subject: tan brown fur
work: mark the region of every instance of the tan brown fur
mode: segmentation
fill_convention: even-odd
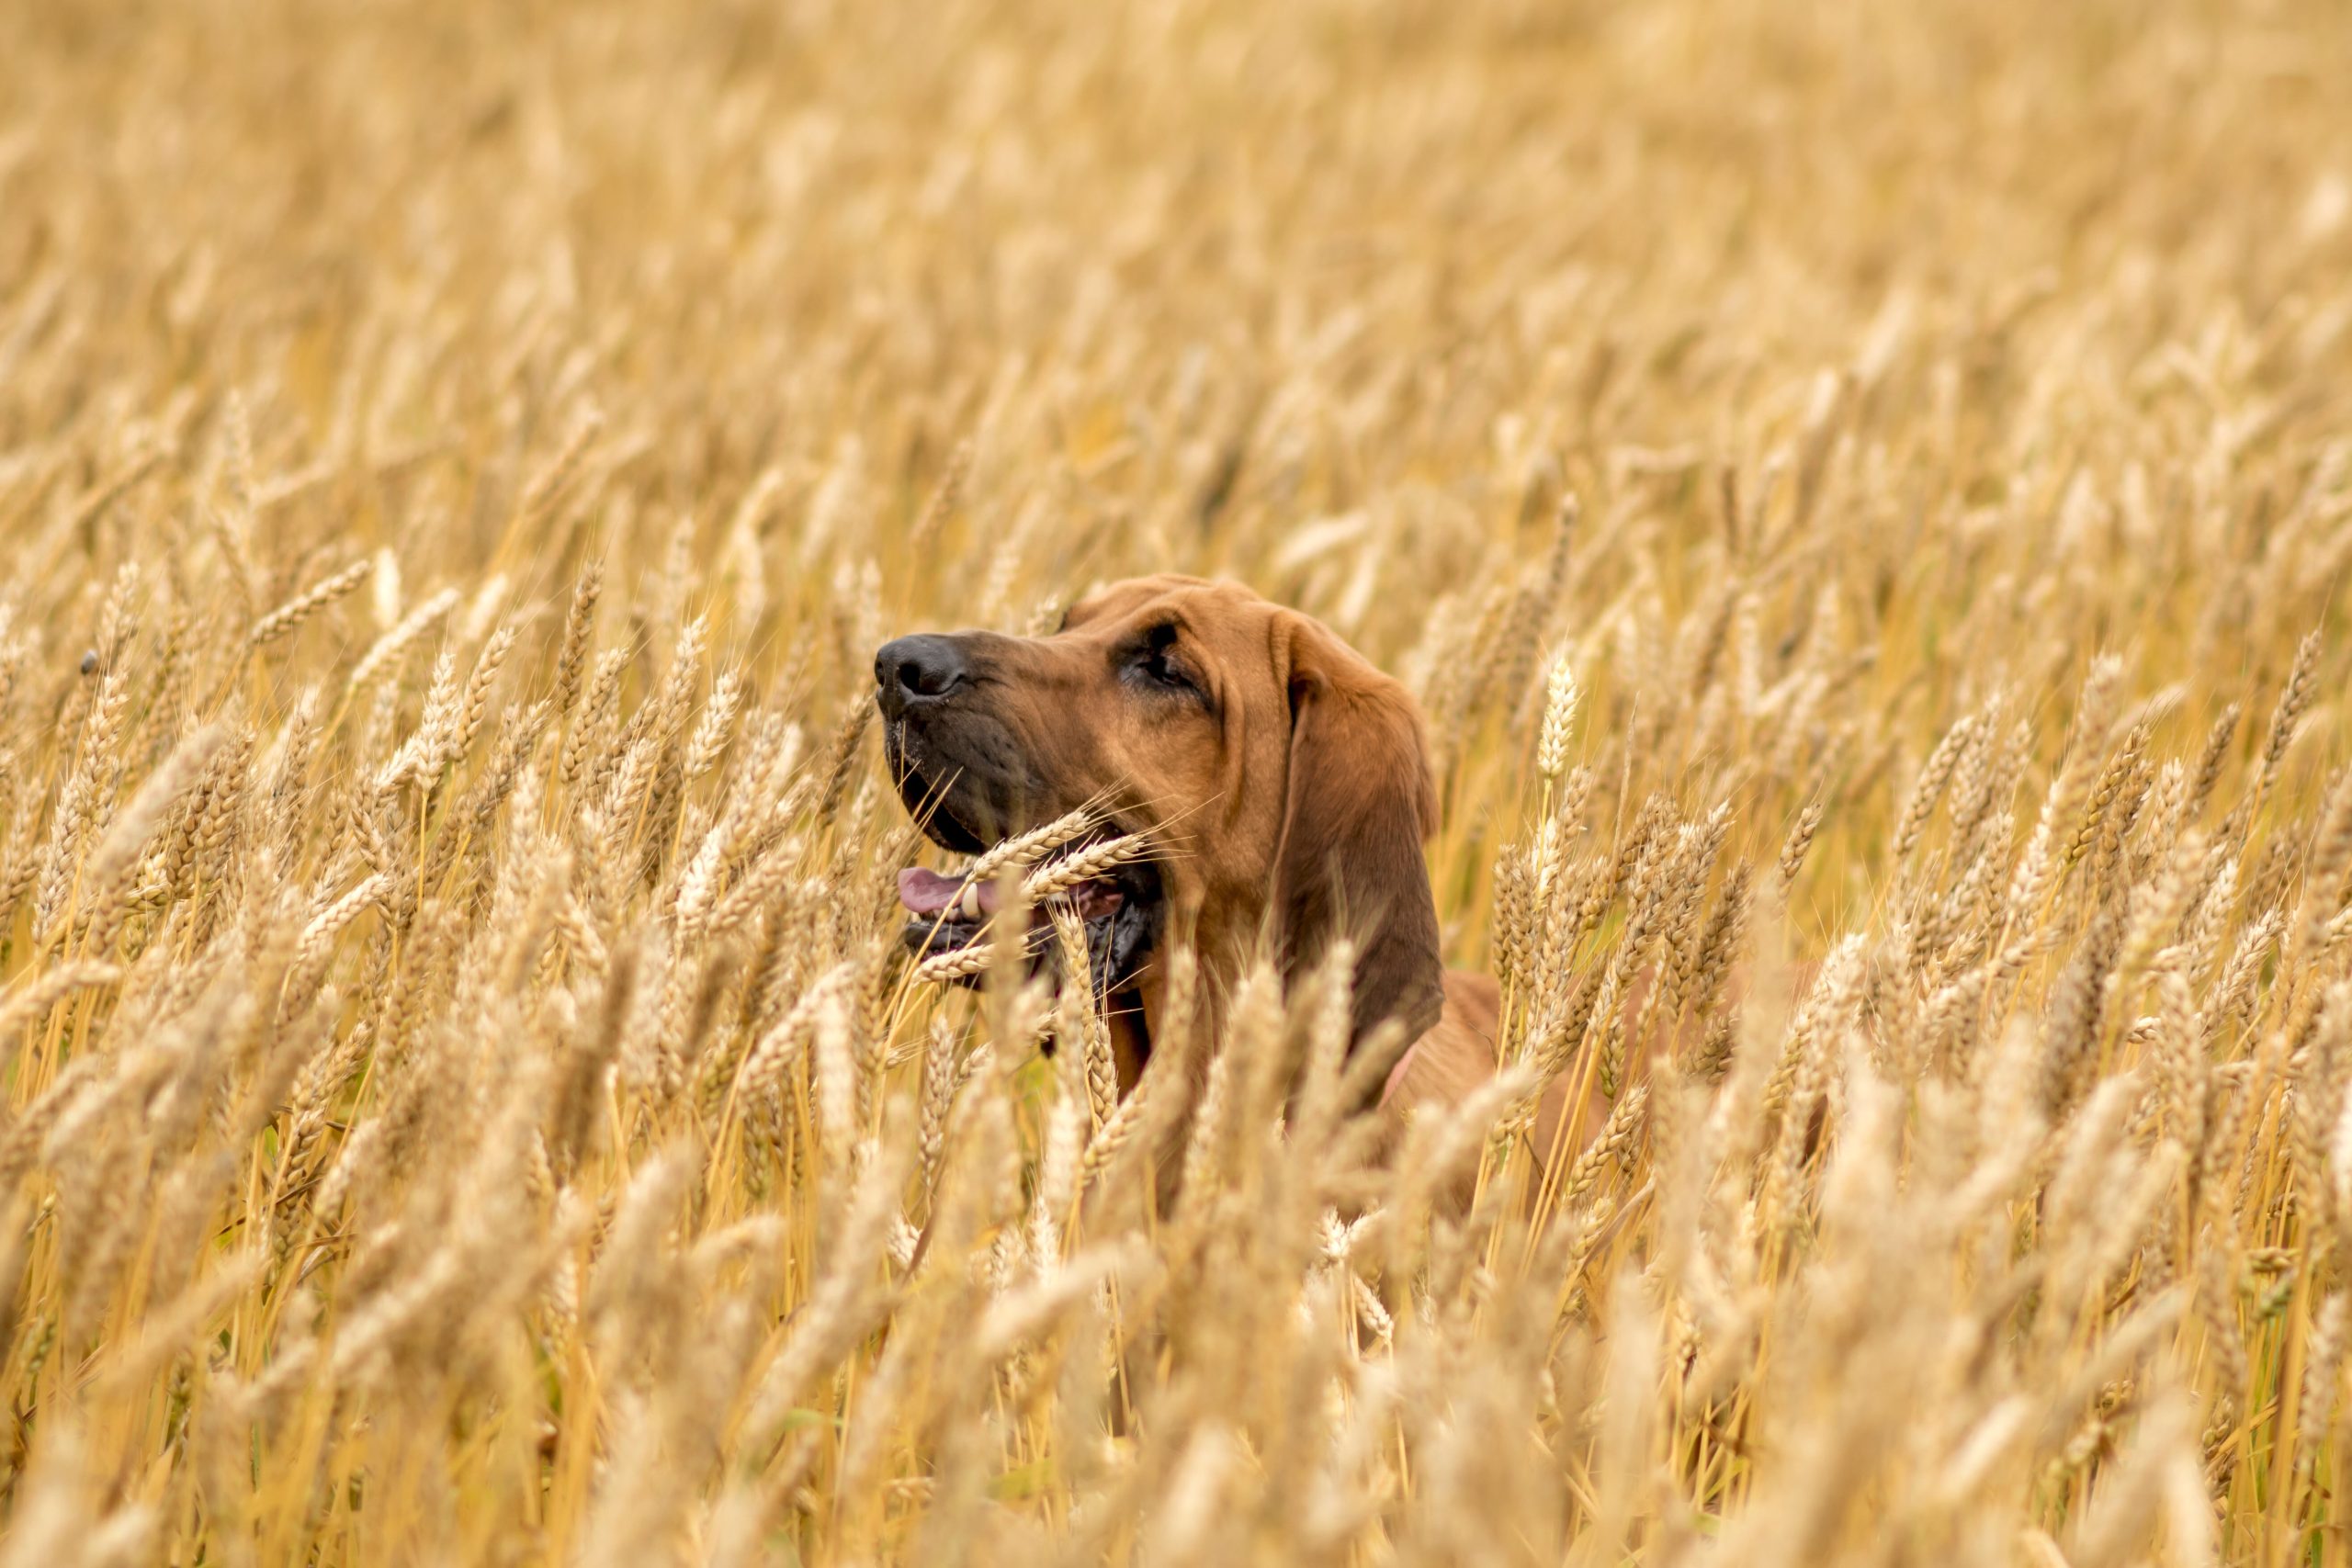
[[[1017,754],[1035,783],[1025,822],[989,821],[993,831],[1016,831],[1090,800],[1122,828],[1152,840],[1168,899],[1164,942],[1196,945],[1213,998],[1229,987],[1254,953],[1269,946],[1291,980],[1306,975],[1343,933],[1358,951],[1350,1030],[1355,1045],[1393,1020],[1411,1042],[1378,1095],[1377,1111],[1394,1122],[1458,1101],[1497,1070],[1498,991],[1489,976],[1442,970],[1437,918],[1420,846],[1439,823],[1422,716],[1408,693],[1317,620],[1233,583],[1162,574],[1114,583],[1074,604],[1057,631],[1040,638],[961,634],[978,676],[957,724]],[[1613,1103],[1571,1067],[1546,1089],[1532,1140],[1538,1153],[1583,1148]],[[1172,703],[1124,686],[1117,652],[1151,628],[1175,628],[1167,652],[1208,695],[1207,704]],[[1156,964],[1134,988],[1142,1028],[1129,1015],[1117,1034],[1123,1089],[1132,1088],[1148,1039],[1161,1032],[1164,970]],[[1557,1126],[1573,1096],[1582,1107],[1565,1143]],[[1002,809],[976,795],[960,807],[976,817]]]

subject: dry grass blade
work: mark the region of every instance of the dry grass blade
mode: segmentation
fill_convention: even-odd
[[[1024,886],[1028,899],[1039,904],[1080,885],[1102,878],[1106,873],[1145,856],[1150,845],[1143,835],[1126,835],[1092,845],[1040,868],[1026,879]]]
[[[291,634],[311,617],[357,589],[373,573],[373,563],[362,560],[319,582],[255,621],[248,637],[251,646],[258,649]]]

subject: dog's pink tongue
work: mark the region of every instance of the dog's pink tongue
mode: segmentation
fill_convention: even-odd
[[[967,885],[963,878],[944,875],[926,868],[915,867],[899,872],[898,884],[902,905],[916,915],[935,915],[954,911]],[[995,886],[982,883],[975,889],[979,914],[994,914],[998,906]]]
[[[909,911],[919,915],[936,914],[947,908],[958,897],[962,885],[959,880],[944,876],[926,868],[915,867],[902,870],[898,874],[898,887],[902,903]]]

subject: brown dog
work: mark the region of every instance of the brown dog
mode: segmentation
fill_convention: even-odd
[[[1436,826],[1436,800],[1420,717],[1408,694],[1317,620],[1231,583],[1161,575],[1118,583],[1072,607],[1055,635],[1033,639],[983,632],[900,637],[879,649],[875,666],[888,760],[906,804],[942,845],[971,853],[1091,803],[1115,831],[1145,835],[1155,856],[1076,891],[1102,989],[1117,1020],[1122,1091],[1130,1087],[1165,1016],[1159,948],[1190,942],[1214,998],[1270,937],[1286,980],[1307,973],[1342,931],[1357,942],[1351,1047],[1393,1018],[1413,1043],[1388,1077],[1381,1102],[1391,1116],[1456,1100],[1494,1073],[1498,991],[1490,977],[1445,970],[1422,840]],[[911,946],[933,952],[973,941],[983,911],[944,878],[912,871],[901,878]],[[1538,1153],[1555,1146],[1557,1092],[1535,1131]],[[1589,1106],[1566,1146],[1580,1148],[1610,1108]]]

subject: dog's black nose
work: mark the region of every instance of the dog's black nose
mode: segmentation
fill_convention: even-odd
[[[875,667],[878,702],[886,716],[896,718],[910,705],[944,696],[967,677],[967,663],[958,639],[944,636],[922,635],[900,637],[884,645],[876,654]]]

